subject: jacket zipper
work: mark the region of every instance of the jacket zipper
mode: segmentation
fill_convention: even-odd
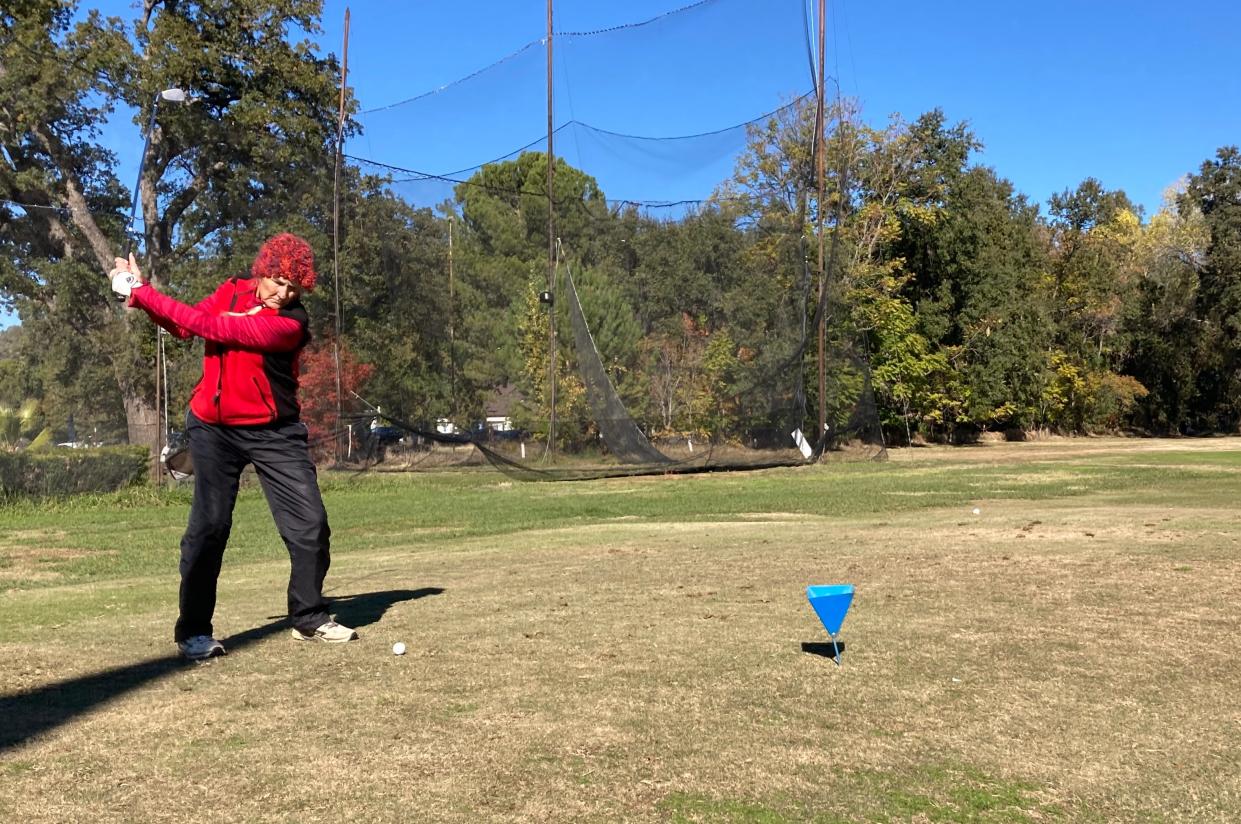
[[[224,352],[222,348],[217,353],[219,364],[217,379],[217,385],[215,394],[213,398],[213,402],[216,408],[218,422],[223,423],[223,417],[221,407],[221,399],[223,383],[224,359]],[[237,281],[234,279],[234,291],[229,304],[230,313],[236,305],[239,295],[237,288]]]
[[[222,392],[224,364],[224,357],[222,351],[217,354],[219,364],[218,367],[216,392],[213,397],[213,402],[216,408],[218,418],[218,422],[222,422],[221,400]]]
[[[258,392],[260,398],[271,414],[271,419],[276,421],[276,411],[273,405],[269,403],[264,393],[261,385],[256,377],[252,377],[252,380]]]

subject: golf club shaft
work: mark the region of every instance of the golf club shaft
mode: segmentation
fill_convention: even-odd
[[[158,97],[153,104],[151,113],[145,133],[143,146],[131,201],[131,211],[126,225],[125,238],[122,257],[128,259],[134,248],[135,228],[140,199],[140,186],[151,141],[151,135],[154,127],[158,104]],[[124,296],[117,296],[117,300],[125,300]]]
[[[152,110],[144,137],[144,143],[140,159],[131,201],[131,210],[126,229],[126,237],[123,257],[127,257],[133,249],[134,232],[140,200],[140,187],[155,121],[158,103],[152,105]]]

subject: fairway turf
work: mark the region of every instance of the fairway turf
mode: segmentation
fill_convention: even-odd
[[[1241,601],[1241,440],[1074,440],[894,451],[892,462],[729,474],[548,484],[516,484],[492,472],[323,478],[334,535],[330,588],[341,622],[358,626],[362,641],[340,646],[295,644],[281,621],[288,564],[258,488],[244,489],[222,577],[216,627],[231,654],[202,665],[175,661],[176,548],[189,503],[184,489],[0,509],[0,821],[271,821],[1226,822],[1241,820],[1241,645],[1236,607]],[[805,599],[806,584],[854,583],[857,595],[842,628],[843,666],[801,648],[828,639]]]

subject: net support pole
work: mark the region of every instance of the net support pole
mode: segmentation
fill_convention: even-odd
[[[548,352],[549,368],[549,426],[547,450],[549,454],[554,452],[556,428],[556,365],[555,280],[556,258],[554,236],[554,199],[553,190],[555,158],[553,144],[554,116],[553,97],[553,0],[546,0],[547,105],[547,172],[548,236],[548,292],[551,298],[548,304],[549,320]]]
[[[825,251],[824,222],[826,190],[825,132],[826,128],[825,93],[825,12],[826,0],[818,0],[818,67],[816,131],[817,156],[816,171],[818,190],[818,207],[817,211],[819,295],[818,352],[818,430],[816,441],[823,436],[826,429],[826,310],[827,274],[825,268]]]
[[[453,257],[454,247],[454,233],[455,213],[449,215],[448,226],[448,280],[449,302],[448,324],[449,344],[450,390],[450,397],[452,420],[456,420],[458,415],[455,361],[455,327],[454,323],[455,309],[454,280],[454,261]]]
[[[333,253],[334,309],[333,359],[335,375],[336,399],[336,415],[333,442],[333,463],[340,463],[340,433],[342,417],[342,382],[340,352],[340,345],[342,329],[340,299],[339,253],[340,203],[340,185],[345,117],[348,46],[350,23],[350,10],[346,6],[344,18],[341,79],[339,97],[338,122],[334,163],[333,207],[333,227],[332,231]]]

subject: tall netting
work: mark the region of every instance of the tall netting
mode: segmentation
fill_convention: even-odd
[[[644,465],[663,466],[672,463],[671,459],[655,448],[630,415],[609,376],[595,344],[570,272],[566,270],[563,293],[571,320],[574,345],[573,349],[587,402],[600,437],[617,461],[624,464],[638,466]]]
[[[662,202],[702,200],[732,172],[733,161],[745,143],[745,125],[798,96],[813,92],[805,0],[704,0],[646,19],[594,31],[557,31],[553,38],[554,149],[557,157],[596,176],[611,201]],[[350,155],[402,170],[402,196],[414,205],[436,206],[452,197],[454,186],[472,177],[484,164],[514,159],[524,151],[547,151],[547,56],[544,40],[524,44],[509,55],[481,58],[479,70],[435,89],[413,89],[405,99],[364,102],[359,121],[365,132],[349,145]],[[572,22],[571,10],[561,10],[556,18]]]
[[[341,256],[343,342],[373,369],[343,401],[347,426],[325,439],[342,463],[362,468],[415,469],[489,465],[522,479],[561,479],[795,465],[826,458],[875,458],[884,455],[863,329],[852,318],[842,265],[830,262],[821,278],[813,250],[813,84],[803,0],[706,0],[646,21],[595,32],[557,33],[555,164],[549,197],[543,44],[533,43],[461,80],[363,113],[364,136],[351,145]],[[500,118],[529,125],[528,145],[500,147],[486,124]],[[667,110],[651,117],[653,83],[681,85]],[[825,357],[820,358],[816,323],[826,318]],[[658,134],[638,134],[629,123],[660,124]],[[821,358],[827,372],[821,399],[817,374]],[[695,107],[709,95],[730,106]],[[556,252],[549,263],[549,224]]]

